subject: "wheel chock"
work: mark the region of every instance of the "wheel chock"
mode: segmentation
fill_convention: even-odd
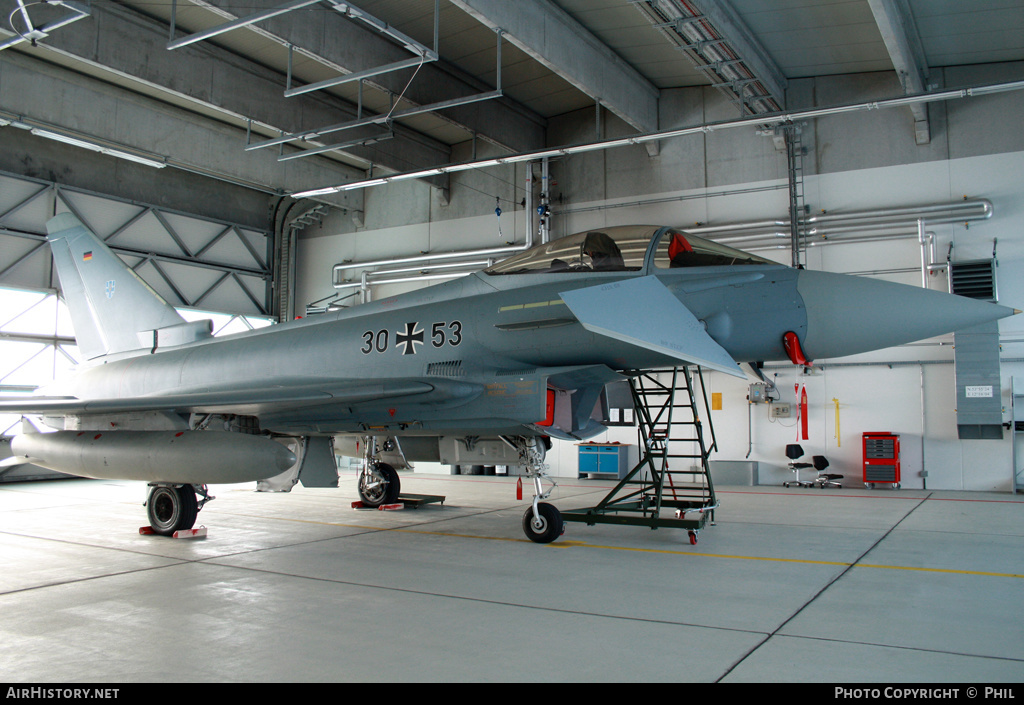
[[[181,539],[194,538],[198,539],[207,537],[207,527],[202,526],[198,528],[176,531],[172,534],[172,538]],[[139,528],[139,535],[157,535],[151,526],[143,526]]]
[[[351,503],[351,508],[354,510],[362,510],[367,511],[372,510],[391,511],[401,510],[405,508],[403,503],[388,504],[380,505],[376,507],[369,506],[361,501],[355,501]]]
[[[176,539],[187,539],[192,538],[199,539],[207,537],[207,529],[204,525],[200,527],[193,529],[178,530],[173,533],[172,537]]]

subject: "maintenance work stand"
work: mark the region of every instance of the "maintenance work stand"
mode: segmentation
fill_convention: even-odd
[[[716,444],[701,367],[693,368],[699,381],[711,444],[705,442],[704,428],[693,389],[694,375],[685,367],[664,370],[635,371],[629,374],[637,420],[641,459],[596,506],[562,512],[562,519],[592,525],[598,523],[686,529],[692,544],[697,544],[697,533],[709,523],[714,524],[714,511],[718,505],[711,477],[708,459]],[[675,510],[673,515],[662,516],[663,510]]]

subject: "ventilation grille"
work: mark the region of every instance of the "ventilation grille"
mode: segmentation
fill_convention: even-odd
[[[466,375],[461,359],[454,361],[431,363],[427,365],[427,376],[448,377],[463,377]]]
[[[949,263],[951,293],[969,298],[986,301],[997,302],[996,273],[996,259]]]
[[[510,377],[531,376],[537,373],[536,367],[532,369],[510,370],[500,370],[495,372],[495,377]]]

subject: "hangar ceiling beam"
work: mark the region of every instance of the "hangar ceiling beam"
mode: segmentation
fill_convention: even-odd
[[[345,3],[330,3],[338,12],[319,13],[313,22],[302,11],[275,16],[247,29],[284,47],[293,46],[295,52],[343,75],[370,71],[381,66],[399,62],[408,58],[410,50],[372,28],[347,18],[343,11]],[[450,107],[435,116],[467,132],[467,141],[471,134],[512,152],[543,147],[547,121],[530,109],[506,97],[494,100],[468,106]],[[390,73],[369,77],[363,82],[367,88],[382,91],[396,98],[401,94],[404,104],[419,106],[458,99],[494,89],[440,58],[420,66],[415,80],[409,82],[407,73]],[[218,0],[216,4],[203,0],[191,0],[193,4],[205,8],[226,20],[234,20],[275,6],[278,0]],[[338,123],[337,115],[315,126],[310,119],[298,130]],[[445,163],[448,159],[439,159],[433,163]],[[378,162],[391,169],[401,168]]]
[[[287,100],[283,95],[284,79],[282,75],[207,42],[171,51],[166,50],[168,25],[124,7],[110,4],[97,4],[91,8],[96,27],[93,31],[67,31],[55,33],[34,51],[45,57],[48,52],[56,52],[58,63],[83,62],[90,73],[108,76],[124,90],[135,90],[243,129],[248,119],[267,134],[298,131],[337,121],[340,114],[355,117],[356,109],[349,102],[330,96],[301,96]],[[363,162],[360,169],[371,163],[391,169],[406,170],[412,165],[426,166],[449,161],[450,149],[447,145],[415,131],[395,125],[396,139],[366,147],[352,147],[348,152]],[[244,138],[239,140],[236,162],[243,165],[246,161]],[[172,145],[167,135],[154,135],[152,141]],[[347,172],[352,166],[334,161],[334,167],[341,172]]]
[[[199,178],[212,179],[258,194],[282,194],[296,182],[322,184],[324,179],[353,178],[365,172],[332,160],[310,159],[280,164],[272,154],[243,157],[245,130],[108,83],[14,50],[0,54],[0,85],[4,85],[0,124],[0,162],[4,168],[24,173],[49,168],[58,169],[67,183],[135,199],[158,200],[212,215],[234,212],[237,206],[220,191],[207,184],[198,192]],[[154,161],[144,167],[123,159],[137,149]],[[361,210],[361,201],[331,199],[332,205]],[[136,178],[126,178],[124,170],[108,165],[112,162],[139,170]],[[229,216],[241,222],[247,217],[238,214]],[[170,168],[151,169],[156,165]]]
[[[505,0],[452,0],[453,4],[490,28],[501,31],[506,38],[530,56],[609,109],[640,132],[650,132],[658,129],[658,103],[660,91],[650,82],[566,12],[549,0],[522,0],[512,3]]]
[[[867,0],[896,72],[906,95],[924,94],[928,87],[929,71],[922,43],[910,8],[906,0]],[[918,145],[930,143],[930,129],[927,104],[917,103],[911,106],[915,122],[915,139]]]

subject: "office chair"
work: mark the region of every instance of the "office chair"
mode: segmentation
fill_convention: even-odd
[[[823,456],[812,456],[813,466],[818,474],[812,484],[822,489],[829,487],[841,488],[842,486],[838,480],[842,480],[844,476],[840,474],[828,473],[823,472],[829,467],[829,461]]]
[[[790,459],[789,466],[790,470],[794,472],[796,479],[790,482],[784,482],[784,487],[796,486],[799,487],[810,487],[814,486],[814,481],[804,481],[800,479],[800,470],[814,467],[813,463],[799,462],[795,461],[804,455],[802,447],[798,444],[788,444],[786,447],[786,455]]]

